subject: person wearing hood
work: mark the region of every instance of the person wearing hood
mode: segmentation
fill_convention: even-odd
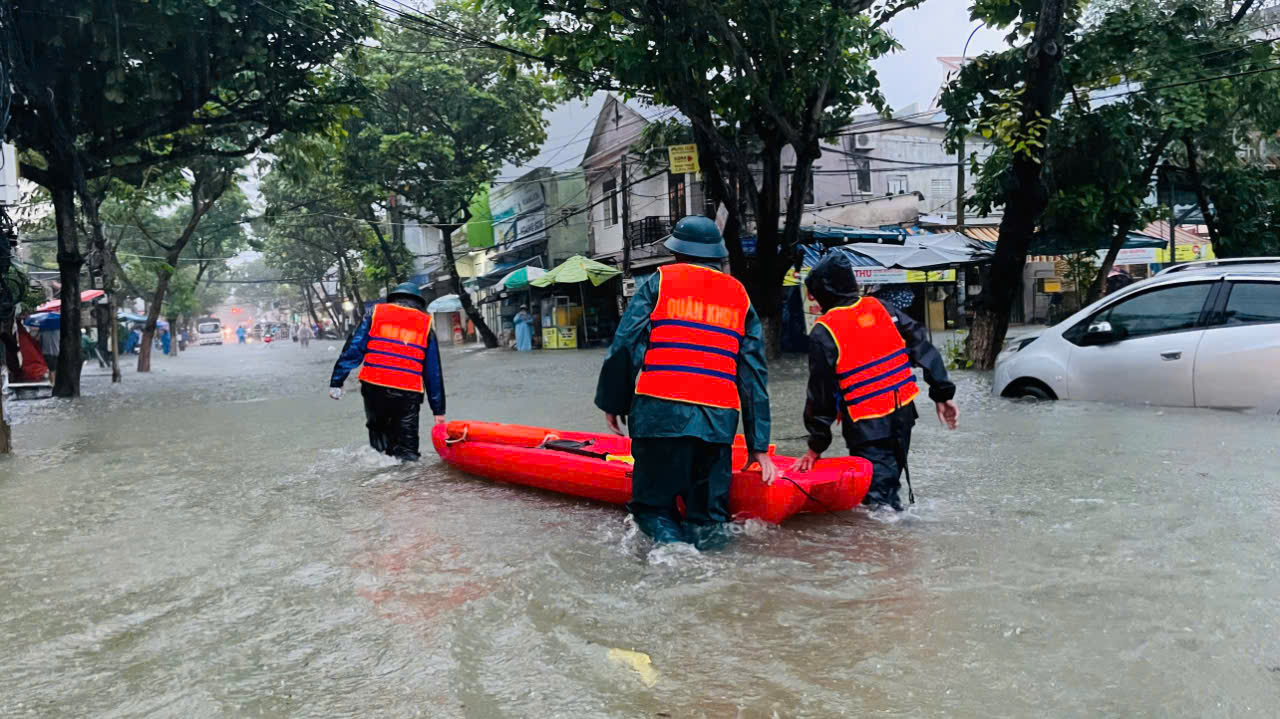
[[[414,461],[419,459],[419,417],[424,394],[439,425],[445,422],[445,395],[438,344],[423,296],[415,283],[402,283],[388,293],[386,302],[377,304],[347,340],[333,370],[330,386],[330,396],[337,401],[343,396],[343,386],[350,372],[361,365],[358,376],[366,414],[370,445],[377,451],[403,460]]]
[[[637,526],[657,542],[690,542],[700,549],[716,548],[729,540],[723,526],[731,520],[728,504],[734,440],[740,416],[748,450],[748,464],[759,462],[764,483],[771,483],[777,473],[769,456],[770,414],[762,325],[741,282],[722,272],[721,263],[728,253],[714,220],[694,215],[679,220],[664,245],[676,256],[676,264],[664,266],[639,285],[624,314],[600,373],[595,401],[613,432],[622,436],[621,424],[630,423],[634,464],[631,501],[627,506]],[[683,498],[685,509],[682,519],[676,500]]]
[[[949,381],[942,356],[926,338],[926,330],[897,307],[869,296],[860,298],[853,265],[846,254],[836,251],[824,257],[806,278],[806,289],[824,312],[810,333],[809,382],[804,418],[810,449],[796,465],[797,471],[808,472],[832,442],[831,424],[842,420],[843,435],[850,454],[870,461],[873,469],[872,485],[863,503],[874,508],[886,505],[901,512],[900,477],[906,468],[912,428],[918,416],[913,400],[918,393],[912,365],[921,367],[940,422],[954,430],[958,419],[954,384]]]
[[[514,317],[513,322],[515,329],[515,349],[518,351],[532,351],[533,323],[533,319],[528,310],[528,305],[521,305],[518,312]]]

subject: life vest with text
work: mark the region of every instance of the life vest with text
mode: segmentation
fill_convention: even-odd
[[[835,370],[843,404],[851,421],[883,417],[910,403],[919,392],[905,345],[892,316],[876,298],[864,297],[852,305],[831,310],[815,320],[830,332],[836,344],[838,356]]]
[[[374,306],[363,365],[358,376],[359,381],[391,388],[422,393],[424,389],[422,373],[431,325],[431,316],[415,309],[389,303],[381,303]]]
[[[738,280],[717,270],[690,264],[676,264],[659,268],[659,289],[656,305],[650,316],[651,324],[649,343],[635,389],[635,393],[674,401],[735,410],[740,409],[737,381],[738,356],[750,303],[746,290]]]

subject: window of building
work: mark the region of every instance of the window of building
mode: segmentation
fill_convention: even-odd
[[[909,190],[908,179],[908,175],[893,175],[888,178],[887,189],[888,194],[893,195],[906,194]]]
[[[687,215],[686,175],[668,173],[668,188],[669,216],[672,224]]]
[[[869,194],[871,191],[871,169],[870,158],[863,155],[861,155],[850,159],[856,178],[856,192],[859,194]]]
[[[610,227],[618,223],[619,215],[617,185],[616,179],[610,179],[603,182],[604,206],[604,223],[606,227]]]
[[[954,203],[954,195],[952,181],[949,179],[936,178],[931,180],[930,186],[931,200],[934,204],[942,203],[950,201]]]

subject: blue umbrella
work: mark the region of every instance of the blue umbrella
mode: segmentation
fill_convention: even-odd
[[[52,329],[60,329],[60,313],[52,312],[46,312],[31,315],[24,320],[24,324],[29,327],[34,327],[41,330]]]

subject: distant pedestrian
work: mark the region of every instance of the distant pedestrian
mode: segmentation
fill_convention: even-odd
[[[298,326],[297,338],[303,348],[308,348],[313,334],[311,326],[307,323],[303,323]]]
[[[41,352],[44,357],[49,373],[50,381],[54,383],[58,357],[60,353],[60,328],[54,327],[42,328],[39,333]]]
[[[236,328],[236,333],[238,344],[246,344],[246,330],[244,326],[240,326]]]
[[[98,351],[97,344],[90,335],[87,329],[81,329],[81,347],[82,361],[87,362],[92,359],[96,359],[100,368],[105,368],[106,364],[102,357]]]
[[[1105,294],[1111,294],[1133,283],[1134,279],[1130,274],[1123,270],[1113,268],[1106,279],[1105,286]]]
[[[166,329],[161,332],[160,341],[162,352],[166,355],[170,355],[172,338],[169,330]]]
[[[518,351],[532,351],[532,333],[533,319],[528,310],[528,305],[521,305],[518,312],[515,316],[513,321],[515,328],[515,349]]]

